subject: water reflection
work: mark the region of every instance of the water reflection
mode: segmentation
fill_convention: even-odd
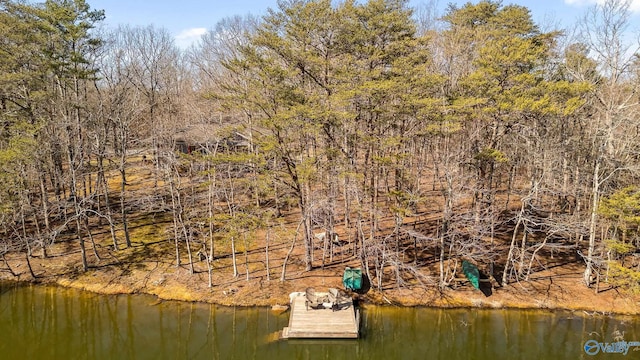
[[[0,358],[7,359],[311,359],[498,359],[507,358],[530,359],[567,359],[594,358],[585,353],[584,345],[587,340],[609,342],[617,340],[640,341],[640,324],[632,317],[588,317],[581,313],[458,309],[448,310],[416,308],[368,307],[363,310],[361,338],[357,340],[279,341],[276,334],[288,323],[288,313],[277,315],[264,308],[231,308],[202,304],[167,302],[158,303],[155,298],[144,296],[103,296],[61,288],[11,284],[0,286]],[[598,354],[597,359],[620,358],[621,354]],[[633,358],[640,354],[632,349],[627,356]]]

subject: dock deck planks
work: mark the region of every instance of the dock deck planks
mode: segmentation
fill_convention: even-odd
[[[348,308],[336,311],[329,309],[307,309],[305,304],[306,298],[302,295],[293,298],[291,304],[291,312],[289,322],[289,326],[284,328],[282,334],[282,338],[358,338],[359,326],[359,315],[352,302]]]

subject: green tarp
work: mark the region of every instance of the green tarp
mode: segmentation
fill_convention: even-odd
[[[465,260],[464,260],[462,264],[463,273],[464,273],[471,283],[476,289],[479,289],[479,272],[477,267],[471,263]]]
[[[343,284],[346,289],[355,290],[360,290],[362,287],[362,272],[360,268],[354,268],[354,269],[347,267],[344,272],[343,279]]]

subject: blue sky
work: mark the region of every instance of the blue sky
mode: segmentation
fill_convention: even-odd
[[[208,29],[212,29],[220,19],[234,15],[243,15],[249,13],[256,15],[263,15],[269,7],[274,8],[278,5],[276,0],[156,0],[152,1],[134,0],[86,0],[93,9],[104,9],[107,17],[106,22],[108,26],[117,26],[118,24],[145,25],[153,24],[167,29],[175,36],[177,44],[182,47],[186,47]],[[525,6],[531,9],[534,20],[541,25],[552,23],[561,26],[569,26],[591,5],[600,0],[503,0],[503,4],[516,4]],[[632,0],[633,19],[640,27],[640,0]],[[460,5],[470,1],[466,0],[437,0],[438,9],[443,10],[449,2]],[[415,6],[428,2],[428,0],[410,0],[411,5]],[[478,0],[471,0],[474,4]]]

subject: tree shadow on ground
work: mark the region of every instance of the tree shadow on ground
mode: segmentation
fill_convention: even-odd
[[[479,270],[479,290],[486,296],[484,297],[488,297],[492,295],[492,285],[491,280],[488,275],[481,270]]]
[[[493,263],[492,269],[490,269],[491,271],[491,276],[495,281],[497,285],[498,283],[498,287],[502,287],[502,275],[504,271],[504,265],[496,263]],[[481,276],[484,276],[484,273],[482,273]]]
[[[362,274],[362,278],[361,287],[360,289],[354,290],[354,292],[360,295],[364,295],[368,293],[370,291],[371,287],[371,282],[369,278],[366,274]]]

